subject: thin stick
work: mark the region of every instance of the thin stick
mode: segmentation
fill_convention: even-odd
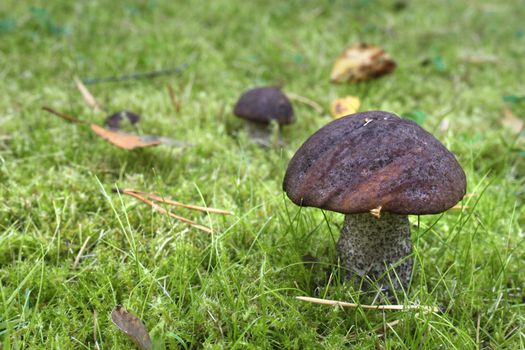
[[[81,120],[67,114],[62,113],[55,110],[49,107],[44,106],[42,109],[55,115],[68,121],[75,123],[79,123],[88,125],[89,123],[85,121]]]
[[[168,93],[170,97],[172,104],[174,108],[177,113],[180,112],[181,106],[180,102],[176,96],[174,91],[171,85],[169,84],[167,84]]]
[[[294,100],[300,102],[309,106],[317,112],[317,113],[322,114],[324,113],[324,110],[320,104],[314,101],[303,96],[288,92],[285,94],[292,100]]]
[[[81,256],[86,248],[89,240],[90,240],[90,236],[88,236],[84,242],[78,253],[76,257],[73,265],[73,269],[76,269],[80,261],[81,257]]]
[[[170,212],[151,201],[143,197],[136,193],[132,192],[123,192],[149,205],[156,210],[164,214],[166,214],[193,227],[194,227],[208,233],[212,233],[212,231],[209,227],[201,225],[181,216],[175,214]]]
[[[375,331],[381,335],[384,335],[390,329],[388,328],[393,328],[393,327],[401,322],[400,320],[393,320],[395,321],[388,322],[385,324],[378,327],[377,327]]]
[[[83,98],[85,103],[91,108],[92,108],[94,112],[100,112],[102,109],[99,104],[95,98],[87,88],[77,76],[75,76],[74,79],[76,85]]]
[[[296,299],[316,304],[323,305],[339,306],[351,308],[358,308],[374,310],[394,310],[392,311],[421,310],[431,312],[439,312],[439,308],[435,307],[422,306],[414,305],[410,306],[400,305],[371,305],[350,303],[346,302],[323,299],[304,296],[297,296]]]
[[[167,69],[149,72],[141,73],[135,73],[127,75],[117,76],[102,77],[88,78],[83,78],[82,81],[85,85],[93,84],[109,82],[118,82],[150,78],[154,78],[162,76],[176,74],[181,72],[187,68],[189,64],[185,63],[180,65],[179,65],[172,69]]]
[[[155,194],[149,193],[144,192],[131,189],[122,189],[121,192],[125,193],[130,192],[141,195],[165,204],[176,206],[198,211],[205,212],[213,213],[223,215],[233,215],[232,212],[221,209],[211,208],[192,205],[179,202],[161,197]]]

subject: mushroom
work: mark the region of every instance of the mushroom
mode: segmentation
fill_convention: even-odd
[[[127,122],[131,125],[134,125],[138,123],[140,119],[139,115],[131,111],[123,110],[124,111],[119,111],[112,114],[107,117],[104,124],[112,130],[117,130],[121,129],[121,125],[123,121]]]
[[[247,120],[251,138],[256,142],[267,146],[270,133],[268,126],[271,122],[275,122],[280,126],[290,124],[294,121],[294,115],[293,108],[289,100],[279,87],[258,87],[249,90],[243,93],[237,102],[234,108],[234,114],[240,118]]]
[[[394,114],[382,111],[371,111],[349,115],[327,124],[306,140],[290,161],[284,178],[283,189],[296,205],[320,208],[345,214],[345,220],[337,247],[340,263],[345,269],[345,279],[365,280],[365,287],[373,282],[384,290],[406,288],[410,281],[412,269],[411,242],[408,215],[436,214],[449,209],[462,199],[466,190],[465,174],[452,153],[430,134],[412,121],[403,119]]]

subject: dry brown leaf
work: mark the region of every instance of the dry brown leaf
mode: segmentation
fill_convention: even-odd
[[[79,123],[89,125],[91,129],[95,134],[116,146],[123,149],[130,150],[137,148],[142,148],[154,146],[161,144],[177,146],[178,147],[185,147],[190,145],[183,142],[160,136],[150,135],[135,135],[122,132],[113,131],[102,127],[96,124],[89,123],[66,114],[58,112],[51,108],[47,107],[42,107],[42,109],[73,123]]]
[[[377,46],[364,43],[357,43],[344,51],[338,58],[334,64],[331,74],[331,78],[332,82],[340,83],[349,82],[354,82],[367,80],[379,77],[383,75],[391,73],[395,69],[396,65],[395,61],[381,48]]]
[[[352,96],[347,96],[342,98],[338,98],[332,101],[330,111],[333,118],[336,119],[347,115],[356,113],[359,109],[361,103],[358,97]]]
[[[121,305],[117,305],[113,310],[111,314],[111,319],[114,324],[123,332],[141,349],[147,350],[152,349],[152,342],[148,331],[146,327],[142,321],[137,317],[128,311]]]
[[[85,102],[89,107],[93,109],[94,112],[100,112],[102,109],[97,101],[87,88],[78,77],[75,76],[74,79],[75,83]]]
[[[523,129],[524,125],[524,121],[516,116],[507,106],[503,106],[501,109],[503,116],[502,120],[500,118],[500,122],[503,126],[507,127],[517,134],[518,133]]]
[[[141,148],[155,146],[161,143],[159,140],[155,140],[149,141],[140,136],[119,132],[115,132],[104,128],[95,124],[90,124],[91,130],[104,139],[116,146],[120,148],[131,150],[137,148]]]

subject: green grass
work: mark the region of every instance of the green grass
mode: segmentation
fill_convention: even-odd
[[[389,1],[196,1],[129,1],[125,3],[100,1],[2,1],[0,5],[0,341],[5,349],[40,348],[94,348],[93,323],[96,309],[96,333],[100,349],[128,348],[132,343],[112,325],[108,314],[120,302],[144,320],[159,348],[246,348],[473,349],[525,349],[524,140],[499,124],[504,96],[525,96],[525,10],[520,1],[408,1],[400,11]],[[370,296],[360,296],[351,286],[339,283],[334,245],[343,215],[294,206],[280,190],[287,162],[302,142],[331,118],[295,102],[297,123],[284,131],[285,147],[266,150],[251,144],[241,124],[230,111],[241,91],[255,85],[283,83],[284,90],[305,96],[327,106],[333,98],[349,94],[361,97],[363,110],[380,109],[400,114],[421,111],[427,116],[423,125],[456,154],[468,176],[469,209],[431,216],[412,217],[416,265],[411,290],[397,302],[444,306],[445,313],[385,312],[351,310],[307,304],[293,299],[301,294],[340,300],[370,302]],[[171,68],[184,63],[189,65],[180,75],[115,84],[96,84],[89,89],[111,111],[130,109],[143,115],[140,131],[188,141],[196,146],[186,149],[162,147],[129,152],[112,147],[81,126],[68,124],[40,110],[44,104],[94,122],[103,122],[105,113],[94,114],[85,106],[73,82],[73,76],[95,77]],[[360,40],[382,45],[399,64],[392,76],[357,85],[331,85],[329,79],[331,64],[344,47]],[[215,229],[213,236],[190,228],[155,212],[131,198],[118,196],[110,191],[115,185],[157,192],[184,202],[233,210],[234,217],[218,217],[179,211]],[[171,83],[182,101],[182,112],[175,113],[165,89]],[[497,61],[473,65],[463,58],[474,55],[492,55]],[[322,265],[311,270],[300,258],[308,253],[318,258]],[[518,116],[525,117],[525,104],[518,99],[509,105]],[[76,270],[72,265],[86,238],[91,238]],[[382,336],[375,330],[394,320],[402,321]],[[439,129],[443,119],[450,124],[446,131]]]

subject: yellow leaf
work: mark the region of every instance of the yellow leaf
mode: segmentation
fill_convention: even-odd
[[[347,115],[356,113],[359,109],[361,103],[358,97],[352,96],[347,96],[342,98],[338,98],[332,101],[330,111],[334,119],[336,119]]]
[[[341,83],[348,82],[363,81],[379,77],[383,75],[391,73],[395,69],[396,65],[395,61],[381,48],[377,46],[364,43],[357,43],[345,50],[339,57],[334,64],[331,74],[331,78],[332,82]]]

